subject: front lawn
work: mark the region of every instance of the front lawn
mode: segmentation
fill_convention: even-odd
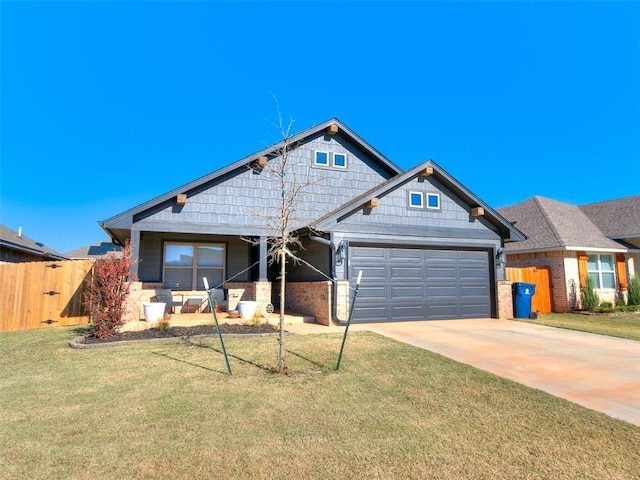
[[[578,313],[568,313],[564,314],[552,313],[537,316],[539,317],[535,320],[515,319],[515,320],[555,327],[624,338],[635,340],[640,340],[640,313],[623,313],[608,315],[595,314],[591,315]]]
[[[341,342],[340,334],[293,336],[286,338],[290,376],[276,376],[271,370],[277,363],[277,340],[273,337],[228,339],[225,343],[234,375],[227,376],[216,338],[82,350],[71,350],[66,343],[78,333],[71,327],[0,334],[0,478],[59,479],[184,479],[209,478],[232,479],[388,479],[392,478],[483,479],[637,479],[640,468],[640,428],[431,353],[369,332],[353,333],[348,339],[340,372],[332,371]]]

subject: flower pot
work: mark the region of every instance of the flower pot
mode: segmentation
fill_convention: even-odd
[[[166,304],[161,302],[151,302],[147,303],[143,303],[143,305],[145,320],[149,322],[157,322],[163,318],[166,306]]]

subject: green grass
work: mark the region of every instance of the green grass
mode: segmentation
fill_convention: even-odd
[[[181,479],[210,478],[233,479],[369,479],[410,478],[469,479],[637,479],[640,471],[640,428],[538,391],[372,333],[352,333],[347,342],[340,372],[332,371],[341,342],[341,335],[312,335],[287,337],[289,376],[277,376],[270,371],[278,363],[276,338],[227,339],[226,345],[234,375],[227,376],[216,338],[123,346],[94,350],[71,350],[66,342],[77,334],[73,329],[58,328],[0,334],[0,479]]]
[[[600,315],[588,315],[576,313],[569,313],[563,314],[551,313],[549,314],[539,315],[537,320],[513,319],[515,320],[555,327],[568,329],[635,340],[640,340],[640,313],[621,313],[610,316]]]

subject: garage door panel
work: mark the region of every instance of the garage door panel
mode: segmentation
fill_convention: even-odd
[[[457,286],[427,286],[427,294],[428,298],[438,299],[447,298],[451,299],[455,299],[457,295]]]
[[[391,267],[390,272],[390,277],[392,280],[397,279],[404,281],[411,280],[422,281],[423,275],[423,271],[422,267],[419,266],[415,267]]]
[[[406,306],[389,306],[390,314],[394,319],[399,320],[420,320],[424,318],[424,314],[422,305],[408,305]]]
[[[486,269],[480,268],[461,267],[459,271],[460,277],[462,279],[480,279],[484,280],[487,274]]]
[[[373,298],[386,299],[387,297],[387,286],[374,286],[362,285],[359,290],[359,297],[369,298]]]
[[[405,286],[399,287],[391,286],[391,300],[400,299],[410,299],[417,300],[419,303],[424,297],[424,290],[422,285],[413,285],[409,286]]]
[[[455,280],[457,275],[456,269],[453,267],[427,267],[426,272],[426,279],[430,281],[436,281],[441,279],[450,280]]]
[[[446,319],[484,317],[491,316],[491,295],[488,252],[442,249],[371,247],[352,246],[349,251],[352,278],[356,277],[359,270],[364,271],[358,299],[354,309],[353,322],[374,322],[431,319]]]

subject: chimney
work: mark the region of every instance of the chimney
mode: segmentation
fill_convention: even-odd
[[[21,238],[22,238],[22,227],[21,225],[18,229],[18,237]]]

